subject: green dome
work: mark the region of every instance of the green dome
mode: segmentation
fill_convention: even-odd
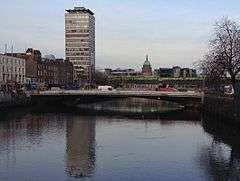
[[[144,62],[144,66],[151,66],[150,62],[147,60]]]
[[[146,59],[143,66],[151,66],[151,64],[148,59],[148,55],[147,54]]]

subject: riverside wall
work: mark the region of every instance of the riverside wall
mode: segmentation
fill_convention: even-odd
[[[227,123],[239,125],[240,127],[240,97],[229,96],[209,94],[205,94],[203,99],[203,103],[202,108],[204,112],[212,116],[213,116],[219,120],[220,120]]]
[[[25,94],[17,94],[2,92],[0,92],[0,110],[6,109],[14,107],[18,107],[25,106],[29,105],[31,103],[31,99],[28,95],[24,93]]]

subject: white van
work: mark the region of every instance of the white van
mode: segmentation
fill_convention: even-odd
[[[98,86],[98,90],[103,91],[112,91],[113,89],[113,87],[111,86]]]

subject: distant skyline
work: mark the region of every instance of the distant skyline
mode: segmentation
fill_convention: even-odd
[[[145,60],[146,53],[148,55],[153,68],[164,67],[171,67],[174,65],[178,65],[182,67],[192,67],[192,64],[203,56],[207,49],[215,21],[225,16],[239,22],[240,18],[240,1],[238,0],[180,0],[171,0],[167,1],[163,0],[102,0],[83,0],[78,3],[71,0],[43,0],[39,1],[33,0],[13,0],[1,2],[0,11],[0,19],[2,23],[0,30],[0,52],[4,52],[4,46],[7,42],[9,52],[13,43],[14,51],[21,52],[26,48],[31,47],[41,50],[43,54],[53,54],[57,57],[64,57],[64,19],[65,9],[70,9],[76,6],[83,6],[90,9],[95,13],[96,21],[96,68],[131,68],[140,69]]]

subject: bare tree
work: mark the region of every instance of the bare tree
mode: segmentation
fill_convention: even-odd
[[[219,21],[217,21],[215,27],[214,36],[212,40],[210,40],[210,49],[208,53],[200,63],[202,71],[205,76],[206,80],[218,81],[224,78],[229,77],[232,84],[235,89],[237,75],[240,73],[240,30],[239,25],[235,22],[226,18],[224,18]]]

